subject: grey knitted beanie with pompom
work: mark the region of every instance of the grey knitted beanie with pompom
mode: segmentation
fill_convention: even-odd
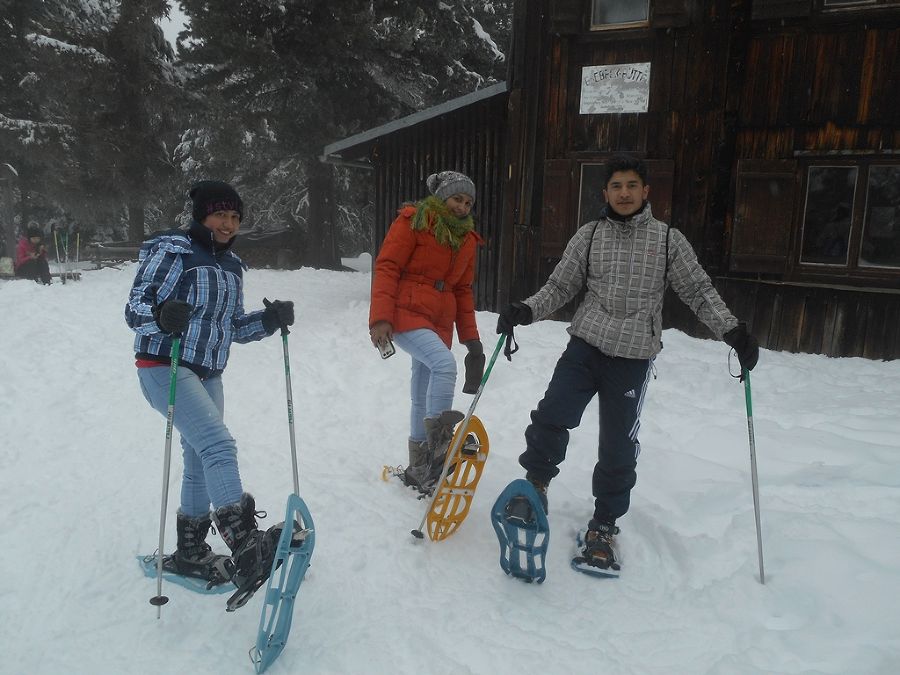
[[[476,195],[476,190],[474,182],[467,176],[461,173],[453,171],[443,171],[438,173],[432,174],[426,179],[426,184],[431,194],[444,201],[455,194],[464,194],[470,196],[474,202]]]

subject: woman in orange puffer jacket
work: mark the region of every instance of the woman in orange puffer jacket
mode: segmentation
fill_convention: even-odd
[[[375,346],[386,345],[392,340],[412,357],[409,465],[402,476],[406,484],[428,492],[439,477],[454,426],[465,416],[452,409],[457,370],[456,362],[451,350],[454,323],[460,342],[467,346],[465,393],[474,393],[481,379],[485,361],[474,313],[473,284],[476,248],[483,240],[474,232],[471,211],[476,195],[474,181],[461,173],[446,171],[428,176],[426,183],[432,195],[415,204],[403,206],[390,228],[375,263],[369,320],[370,338]]]

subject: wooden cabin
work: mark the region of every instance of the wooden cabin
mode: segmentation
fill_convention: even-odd
[[[686,234],[726,302],[768,349],[887,359],[900,357],[900,104],[900,0],[520,0],[516,3],[507,82],[327,147],[324,155],[332,161],[363,161],[374,169],[378,203],[377,242],[382,238],[397,203],[421,196],[425,175],[448,167],[470,173],[478,184],[477,221],[489,244],[479,261],[477,297],[480,309],[491,309],[534,292],[550,273],[570,236],[602,207],[603,161],[615,152],[629,152],[646,159],[654,214]],[[709,333],[672,294],[665,306],[665,324],[696,335]]]
[[[485,239],[485,245],[479,248],[477,264],[476,302],[478,309],[494,309],[495,293],[501,282],[498,272],[501,265],[499,242],[503,220],[503,173],[505,165],[506,83],[503,82],[326,146],[323,152],[323,161],[374,171],[375,214],[374,241],[382,241],[401,204],[418,200],[428,195],[425,181],[428,175],[443,170],[457,170],[473,178],[478,195],[474,216],[478,232]]]

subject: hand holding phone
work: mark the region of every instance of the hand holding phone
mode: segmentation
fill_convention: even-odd
[[[395,354],[395,349],[393,344],[390,338],[385,338],[376,344],[382,359],[386,359]]]

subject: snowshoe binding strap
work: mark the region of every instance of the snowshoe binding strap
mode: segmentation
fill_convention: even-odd
[[[582,551],[572,559],[571,565],[575,570],[596,576],[609,577],[618,577],[621,570],[621,565],[616,552],[614,536],[619,533],[619,528],[614,525],[603,525],[594,529],[590,529],[580,532],[576,542]]]

